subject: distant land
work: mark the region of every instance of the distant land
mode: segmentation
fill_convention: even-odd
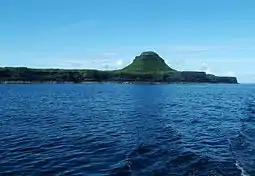
[[[22,67],[0,67],[0,83],[58,83],[75,83],[98,82],[108,82],[131,83],[135,83],[139,82],[144,83],[222,83],[237,84],[237,78],[233,77],[221,77],[210,74],[206,74],[205,72],[185,71],[180,71],[173,69],[166,64],[164,60],[157,53],[150,51],[141,53],[139,56],[136,56],[132,63],[124,68],[119,70],[104,71],[100,70],[84,69],[37,69]]]

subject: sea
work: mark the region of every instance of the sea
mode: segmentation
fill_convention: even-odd
[[[255,85],[243,84],[232,85],[222,84],[127,84],[101,83],[92,83],[90,84],[40,84],[22,85],[18,84],[0,85],[0,175],[7,176],[66,176],[70,175],[89,176],[255,176]]]

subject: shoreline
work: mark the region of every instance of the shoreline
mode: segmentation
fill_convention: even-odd
[[[0,85],[11,84],[24,84],[22,85],[29,84],[152,84],[156,85],[163,84],[240,84],[238,83],[233,83],[215,82],[159,82],[141,81],[92,81],[76,82],[72,82],[66,81],[62,82],[52,81],[2,81],[1,80]]]

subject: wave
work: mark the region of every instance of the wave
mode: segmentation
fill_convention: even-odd
[[[200,154],[186,149],[180,148],[160,148],[155,145],[144,145],[139,145],[134,148],[128,153],[126,158],[122,161],[112,166],[111,175],[149,175],[176,175],[177,173],[184,176],[189,175],[203,176],[208,175],[225,175],[240,176],[241,173],[244,176],[249,176],[243,169],[237,168],[234,161],[216,161],[211,157]]]
[[[235,164],[237,168],[241,171],[241,175],[244,176],[251,176],[244,170],[243,166],[242,168],[238,162],[235,163],[237,164]]]

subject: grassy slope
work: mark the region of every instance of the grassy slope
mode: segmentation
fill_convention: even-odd
[[[176,70],[171,69],[163,60],[151,59],[146,60],[140,59],[135,59],[132,64],[129,65],[121,70],[119,70],[123,73],[138,74],[167,74],[172,72]]]

